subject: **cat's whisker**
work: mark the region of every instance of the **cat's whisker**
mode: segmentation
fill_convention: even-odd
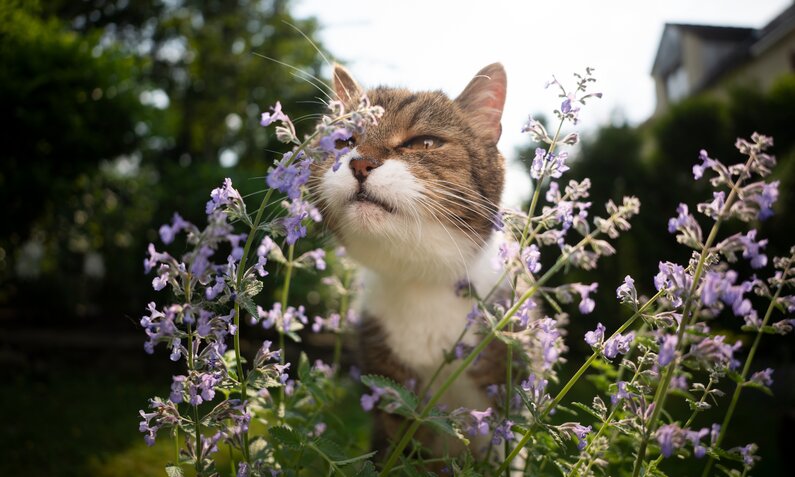
[[[491,210],[497,211],[500,210],[500,206],[488,199],[484,197],[478,192],[466,186],[440,179],[427,179],[425,180],[437,186],[456,193],[461,194],[483,206]]]
[[[320,86],[314,82],[302,75],[294,72],[292,72],[291,75],[298,79],[302,80],[312,86],[331,101],[332,99],[330,95]],[[325,105],[328,106],[327,102]]]
[[[428,209],[431,214],[436,220],[448,236],[453,244],[456,248],[460,257],[462,266],[463,266],[467,282],[470,281],[470,276],[466,260],[463,253],[458,245],[457,241],[453,237],[452,235],[442,221],[433,213],[432,209]],[[428,208],[428,205],[421,201],[416,202],[424,207]]]
[[[455,226],[478,248],[486,245],[486,241],[465,221],[446,210],[443,206],[428,200],[427,199],[424,203],[435,210],[439,212]],[[463,225],[473,232],[471,235],[462,229],[457,224],[459,223]],[[475,238],[479,239],[480,243],[476,242]]]

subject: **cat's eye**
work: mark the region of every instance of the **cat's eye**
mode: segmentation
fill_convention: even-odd
[[[427,150],[439,148],[443,145],[443,141],[440,138],[432,136],[416,136],[403,143],[400,147],[402,148],[414,150]]]
[[[353,149],[356,145],[356,141],[354,137],[352,137],[348,139],[339,139],[335,141],[335,148],[339,150],[348,147],[346,148]]]

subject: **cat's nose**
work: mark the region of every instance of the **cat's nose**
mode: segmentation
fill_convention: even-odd
[[[349,164],[355,178],[361,183],[365,181],[373,169],[380,167],[381,163],[369,159],[358,158],[350,160]]]

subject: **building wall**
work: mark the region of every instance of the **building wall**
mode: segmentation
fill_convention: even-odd
[[[725,89],[732,85],[739,84],[758,87],[764,91],[768,90],[776,80],[782,75],[795,72],[795,28],[786,35],[750,61],[729,73],[724,80],[719,81],[718,89]]]

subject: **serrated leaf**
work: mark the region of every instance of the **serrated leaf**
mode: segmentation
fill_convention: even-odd
[[[372,461],[366,461],[359,470],[356,475],[356,477],[377,477],[378,474],[374,465]]]
[[[257,295],[262,291],[263,287],[263,283],[259,280],[253,277],[245,280],[241,285],[241,294],[248,297],[253,297]]]
[[[181,467],[177,465],[167,465],[165,468],[166,473],[168,477],[183,477],[183,472]]]
[[[424,423],[437,430],[449,435],[456,437],[467,445],[469,444],[469,441],[447,416],[438,412],[434,409],[428,417],[423,420]]]
[[[348,460],[343,449],[336,443],[326,438],[320,437],[313,442],[311,448],[320,454],[324,456],[329,460],[333,461],[336,463]]]
[[[378,451],[374,451],[366,454],[362,454],[362,455],[347,459],[334,462],[337,464],[341,466],[348,465],[368,459],[374,456]]]
[[[586,412],[600,421],[604,421],[605,416],[598,413],[590,407],[582,403],[578,402],[572,402],[571,405],[580,409]]]
[[[237,296],[237,300],[241,307],[248,313],[253,317],[258,317],[257,307],[253,300],[248,296],[242,294]]]
[[[297,449],[301,448],[303,444],[301,436],[293,430],[283,426],[275,426],[268,430],[270,436],[286,447]]]
[[[368,387],[375,387],[383,389],[385,391],[382,397],[382,401],[386,398],[391,398],[391,403],[396,403],[397,407],[391,406],[386,410],[391,413],[396,413],[410,417],[415,416],[417,406],[419,401],[418,397],[404,386],[387,377],[376,375],[365,375],[361,377],[361,382]]]

